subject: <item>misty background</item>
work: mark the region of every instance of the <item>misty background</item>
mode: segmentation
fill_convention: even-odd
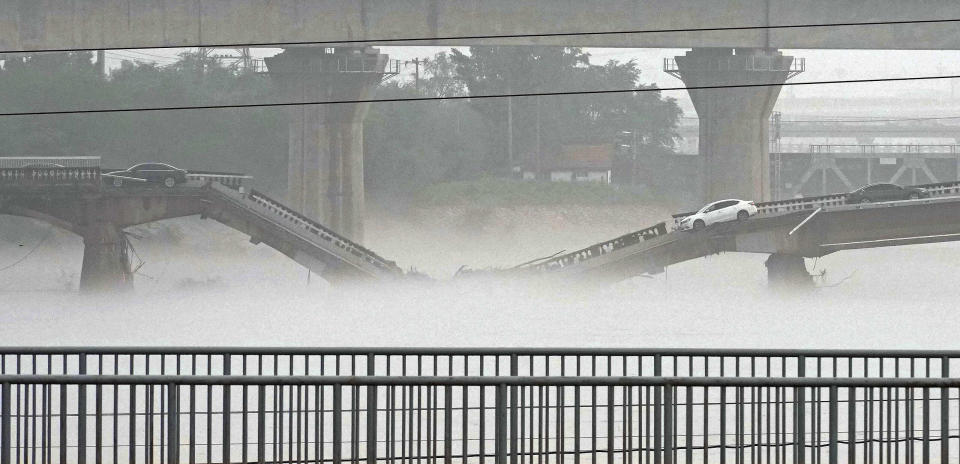
[[[765,289],[764,256],[726,254],[683,263],[654,278],[636,278],[606,289],[546,288],[477,281],[394,287],[333,289],[278,253],[212,221],[184,218],[130,229],[138,272],[134,294],[109,297],[76,295],[82,248],[80,238],[31,219],[4,217],[0,225],[0,288],[7,311],[0,312],[0,338],[7,344],[172,344],[303,345],[419,345],[844,347],[927,348],[952,347],[955,299],[951,294],[960,245],[941,244],[846,252],[807,263],[822,287],[807,295],[780,296]],[[668,155],[678,151],[677,124],[695,115],[684,91],[622,95],[515,99],[513,160],[506,145],[505,99],[372,104],[365,125],[365,170],[368,205],[365,245],[387,258],[442,279],[462,268],[506,267],[563,250],[572,250],[654,224],[695,203],[677,188],[518,181],[512,168],[533,152],[552,152],[562,144],[606,142],[625,129],[642,131],[643,153]],[[138,162],[159,161],[187,169],[239,172],[255,176],[255,187],[281,199],[285,193],[287,128],[283,108],[0,118],[0,154],[50,156],[99,155],[106,167],[123,168]],[[269,78],[187,50],[111,51],[105,76],[99,73],[90,53],[4,55],[0,78],[3,111],[282,102]],[[379,87],[374,98],[476,95],[510,92],[681,86],[656,66],[681,50],[584,50],[572,48],[383,48],[397,59],[428,58],[416,79],[411,67]],[[777,106],[788,117],[960,116],[951,80],[932,82],[785,87]],[[807,58],[808,70],[799,80],[848,79],[960,73],[960,53],[882,51],[887,60],[878,60],[875,52],[791,51]],[[421,339],[423,333],[444,335],[440,338]]]

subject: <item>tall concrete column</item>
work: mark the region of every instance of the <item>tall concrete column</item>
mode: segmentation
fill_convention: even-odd
[[[363,123],[369,104],[296,105],[289,108],[288,185],[287,201],[291,207],[353,240],[362,241],[364,205],[363,160]],[[299,47],[286,49],[277,56],[265,59],[270,74],[278,84],[287,101],[336,101],[369,99],[382,79],[388,57],[374,48],[342,48]]]
[[[128,252],[128,246],[122,231],[119,227],[109,223],[96,223],[86,226],[82,231],[84,246],[80,284],[80,292],[96,292],[129,290],[133,288],[133,279]]]
[[[783,83],[803,68],[794,65],[794,59],[774,50],[758,49],[696,48],[666,64],[665,70],[684,81],[699,117],[699,154],[703,157],[705,201],[710,201],[727,198],[737,198],[760,201],[771,199],[769,148],[769,118]],[[695,89],[704,86],[724,86],[742,84],[777,84],[772,86],[716,89]]]

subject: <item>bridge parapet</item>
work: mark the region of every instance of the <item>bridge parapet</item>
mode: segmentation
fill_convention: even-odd
[[[100,158],[92,156],[80,157],[0,157],[0,189],[5,189],[68,188],[99,188],[101,180]]]
[[[588,259],[603,255],[648,240],[668,234],[666,223],[661,222],[653,226],[643,229],[579,250],[532,265],[531,268],[537,271],[547,271],[572,265]]]
[[[251,203],[257,209],[265,210],[271,213],[273,218],[278,218],[285,222],[284,226],[297,230],[301,230],[332,244],[343,251],[385,272],[390,273],[402,274],[402,270],[393,262],[385,259],[368,249],[344,237],[261,193],[252,189],[249,193],[245,195],[245,199]]]
[[[191,180],[196,180],[204,182],[215,182],[225,186],[242,192],[247,185],[244,185],[254,178],[248,175],[228,173],[205,172],[197,171],[187,173],[187,178]]]
[[[758,215],[765,216],[772,216],[800,211],[841,206],[846,205],[846,192],[827,195],[757,203]],[[941,183],[916,185],[915,187],[924,188],[933,197],[960,195],[960,182],[945,182]],[[685,217],[694,214],[694,212],[686,212],[673,215],[675,229],[679,228],[679,222]]]

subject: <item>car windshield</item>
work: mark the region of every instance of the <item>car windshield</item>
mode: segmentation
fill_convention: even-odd
[[[699,213],[707,212],[710,208],[717,204],[718,203],[712,203],[710,204],[709,204],[700,209],[698,212]]]

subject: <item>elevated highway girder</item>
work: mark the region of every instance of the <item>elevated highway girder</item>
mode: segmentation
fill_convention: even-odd
[[[0,3],[0,48],[8,52],[44,49],[209,46],[242,44],[419,38],[441,38],[430,41],[390,43],[394,45],[470,45],[489,44],[653,48],[738,47],[792,49],[960,49],[960,31],[952,24],[838,27],[819,28],[593,35],[499,39],[448,40],[442,38],[521,34],[676,29],[960,18],[960,4],[950,0],[866,0],[839,2],[830,0],[596,0],[590,2],[545,0],[277,0],[13,0]]]

